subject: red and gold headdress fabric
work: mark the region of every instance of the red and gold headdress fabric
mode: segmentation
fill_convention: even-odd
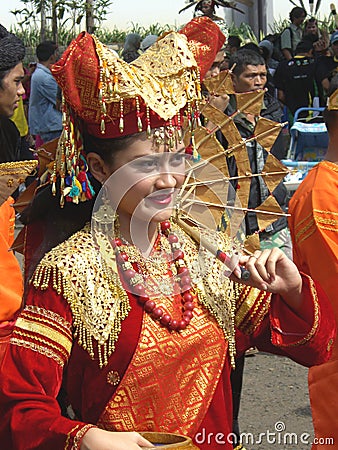
[[[82,181],[77,184],[77,173],[83,173],[86,169],[82,154],[82,144],[81,133],[85,131],[94,136],[105,138],[113,138],[145,131],[161,126],[169,126],[180,132],[182,112],[186,113],[190,127],[199,117],[199,104],[201,100],[200,77],[204,75],[213,61],[216,54],[224,42],[224,36],[217,25],[207,17],[195,19],[180,32],[169,32],[161,38],[130,65],[118,57],[116,53],[100,42],[96,37],[85,32],[81,33],[70,45],[56,64],[50,68],[63,92],[64,102],[63,108],[64,130],[59,145],[52,181],[55,185],[57,174],[61,175],[61,205],[66,200],[75,201],[84,200],[92,195],[90,189],[85,190],[88,195],[78,195]]]
[[[217,24],[205,16],[202,17],[197,17],[193,19],[184,26],[180,32],[186,36],[188,40],[190,48],[194,55],[197,62],[202,80],[203,80],[207,72],[212,65],[218,52],[223,47],[225,40],[225,36]]]

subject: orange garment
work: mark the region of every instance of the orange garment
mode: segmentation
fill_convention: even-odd
[[[4,354],[12,327],[12,321],[16,313],[20,308],[22,300],[23,290],[23,281],[20,267],[18,261],[14,255],[9,249],[14,240],[15,212],[14,208],[11,206],[14,202],[13,198],[9,197],[0,207],[0,363]]]
[[[290,215],[289,224],[293,242],[294,260],[300,270],[308,274],[315,280],[319,281],[331,301],[337,323],[338,315],[337,280],[338,276],[338,165],[327,161],[323,161],[313,168],[299,187],[290,201],[289,209]],[[322,365],[309,368],[309,389],[315,433],[317,438],[334,438],[334,449],[338,442],[337,412],[338,390],[338,342],[334,346],[333,355],[330,361]],[[332,445],[323,444],[318,447],[314,444],[312,449],[329,450],[333,449]]]

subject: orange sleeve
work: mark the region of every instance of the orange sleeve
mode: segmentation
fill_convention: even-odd
[[[336,298],[338,270],[338,203],[336,194],[338,187],[338,171],[333,173],[319,169],[310,174],[314,180],[313,183],[305,183],[299,187],[300,191],[295,193],[290,202],[289,211],[291,215],[289,219],[290,231],[292,236],[294,256],[294,261],[300,270],[308,274],[315,280],[319,281],[322,287],[331,301],[335,314],[336,320],[338,320],[338,304],[335,300]]]
[[[15,209],[11,206],[15,201],[10,197],[7,201],[2,204],[0,208],[0,323],[6,321],[11,320],[15,314],[21,307],[23,291],[23,279],[19,263],[12,251],[8,251],[14,240]]]

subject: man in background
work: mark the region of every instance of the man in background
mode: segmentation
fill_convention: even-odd
[[[291,115],[290,122],[292,123],[295,112],[302,107],[318,107],[323,105],[323,99],[322,88],[316,81],[316,61],[313,56],[313,40],[310,36],[303,39],[297,46],[295,56],[289,60],[285,60],[280,62],[275,72],[273,79],[275,86],[278,91],[278,98],[282,103],[286,105]],[[299,116],[306,117],[308,113],[307,111]]]
[[[305,9],[301,7],[294,7],[290,13],[290,25],[281,33],[280,40],[280,46],[283,57],[287,60],[289,60],[295,55],[295,51],[298,44],[302,39],[303,34],[303,30],[302,25],[306,17],[307,13]]]
[[[36,53],[38,60],[37,66],[31,77],[31,91],[29,101],[28,120],[30,129],[30,133],[36,137],[36,147],[38,147],[44,142],[50,141],[60,136],[62,129],[62,115],[61,111],[57,109],[56,105],[57,99],[57,84],[50,70],[50,66],[56,62],[58,58],[58,47],[53,41],[44,41],[37,46]]]
[[[320,56],[317,62],[316,73],[316,78],[322,86],[326,95],[330,87],[330,82],[333,77],[337,72],[338,68],[338,31],[335,31],[332,35],[330,39],[330,44],[331,56]]]

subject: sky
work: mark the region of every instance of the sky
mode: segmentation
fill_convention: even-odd
[[[108,16],[108,20],[103,23],[104,28],[115,27],[124,30],[131,28],[132,24],[138,24],[146,27],[157,23],[161,24],[180,25],[185,23],[191,19],[193,7],[178,15],[178,11],[186,5],[185,0],[114,0],[111,7],[111,12]],[[8,28],[15,23],[15,16],[9,12],[15,9],[22,9],[24,5],[20,0],[0,0],[0,23]],[[289,12],[293,6],[291,3],[285,0],[267,0],[273,2],[274,8],[274,16],[276,19],[280,18],[287,18]],[[320,9],[322,17],[330,15],[330,4],[333,0],[322,0]],[[305,7],[309,4],[309,0],[304,0]]]

